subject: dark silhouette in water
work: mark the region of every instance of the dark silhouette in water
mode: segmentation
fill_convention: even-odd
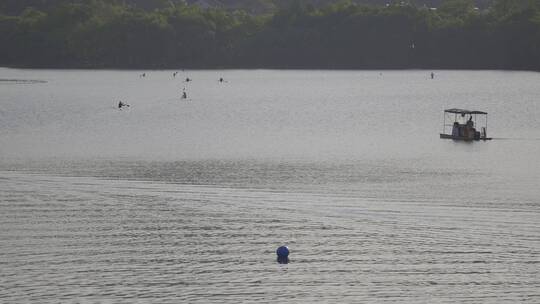
[[[187,99],[187,94],[185,90],[185,89],[184,87],[182,95],[182,99]]]
[[[288,264],[290,262],[289,258],[285,256],[285,257],[278,256],[277,258],[277,262],[280,264]]]
[[[290,261],[288,257],[278,257],[278,263],[283,264],[289,264]]]
[[[124,107],[128,107],[131,105],[121,102],[123,101],[119,101],[118,106],[119,109],[122,109]]]
[[[191,80],[188,76],[185,80],[185,82],[189,82],[193,80],[192,79]]]

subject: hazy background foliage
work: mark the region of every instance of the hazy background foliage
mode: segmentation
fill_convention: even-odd
[[[131,68],[139,67],[156,68],[357,68],[459,68],[540,69],[540,0],[489,0],[475,2],[471,0],[413,1],[351,1],[237,0],[233,1],[133,0],[114,1],[94,0],[5,0],[0,3],[0,64],[11,66],[56,67],[108,67]]]

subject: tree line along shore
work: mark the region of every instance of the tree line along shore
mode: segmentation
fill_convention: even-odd
[[[400,69],[404,68],[540,70],[540,0],[493,0],[487,8],[477,9],[473,0],[445,0],[435,9],[406,2],[392,2],[382,6],[362,5],[347,1],[316,7],[295,0],[287,7],[268,14],[256,15],[239,10],[230,11],[184,4],[172,4],[158,9],[144,10],[120,1],[93,0],[89,1],[58,0],[54,5],[39,8],[27,7],[15,14],[0,10],[0,66],[48,68],[245,68],[352,69]]]

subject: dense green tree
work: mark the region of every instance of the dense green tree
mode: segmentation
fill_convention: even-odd
[[[315,2],[293,1],[274,2],[279,9],[271,15],[253,15],[243,11],[227,11],[213,8],[207,9],[187,4],[182,0],[163,1],[159,0],[53,0],[47,1],[23,0],[33,6],[17,7],[19,13],[15,15],[0,15],[0,64],[22,66],[75,67],[197,67],[204,68],[227,67],[308,68],[473,68],[540,69],[540,3],[536,0],[494,0],[493,6],[486,10],[479,10],[471,0],[444,0],[437,10],[417,6],[412,2],[394,1],[385,6],[360,5],[353,1],[334,1],[328,6],[317,6]],[[16,2],[6,0],[0,8],[7,9],[6,3],[15,6]]]

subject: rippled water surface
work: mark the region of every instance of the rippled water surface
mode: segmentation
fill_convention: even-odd
[[[367,303],[390,302],[415,303],[540,303],[540,186],[540,74],[524,72],[468,71],[436,71],[433,81],[425,71],[180,71],[175,79],[170,71],[140,71],[0,70],[0,302],[71,303],[239,303],[243,302],[302,303]],[[465,143],[439,139],[443,121],[442,110],[451,106],[489,111],[488,133],[495,139],[489,142]],[[291,249],[291,264],[276,264],[275,249],[284,243]],[[117,110],[119,99],[131,105],[128,109]],[[179,99],[184,87],[189,99]]]

